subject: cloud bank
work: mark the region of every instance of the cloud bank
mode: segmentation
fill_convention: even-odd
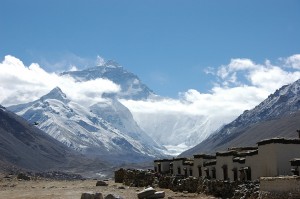
[[[196,90],[192,89],[179,94],[179,99],[163,99],[155,100],[155,99],[144,101],[122,100],[122,101],[134,114],[149,113],[178,113],[192,115],[200,115],[212,117],[219,117],[224,119],[224,121],[229,121],[233,119],[244,111],[253,108],[261,102],[277,89],[284,85],[292,83],[300,78],[300,53],[286,58],[279,58],[279,64],[274,65],[267,59],[264,64],[259,64],[249,59],[240,58],[232,59],[227,65],[223,65],[217,68],[209,68],[205,70],[216,77],[211,90],[207,93],[202,93]]]
[[[62,77],[55,73],[49,73],[42,69],[38,64],[34,63],[27,67],[23,64],[21,60],[9,55],[6,55],[2,63],[0,63],[0,103],[5,106],[29,102],[35,100],[48,93],[49,91],[58,86],[63,90],[69,98],[77,102],[86,104],[90,104],[104,100],[100,97],[102,93],[115,93],[120,91],[120,87],[109,80],[99,78],[99,79],[83,82],[76,82],[73,78],[64,76]],[[72,68],[74,71],[76,68]]]
[[[144,101],[122,100],[122,103],[126,105],[133,113],[178,113],[192,115],[219,116],[233,118],[245,110],[252,108],[263,100],[270,94],[282,86],[293,82],[300,78],[300,54],[296,54],[286,58],[279,58],[278,64],[274,65],[268,60],[261,64],[256,63],[249,59],[242,58],[232,59],[227,65],[223,65],[217,68],[209,68],[207,73],[213,74],[216,78],[210,92],[204,93],[193,89],[180,93],[178,99],[163,98]],[[71,77],[61,76],[55,73],[47,72],[35,62],[29,66],[25,66],[22,61],[8,54],[0,65],[0,103],[6,106],[16,104],[32,101],[47,93],[56,86],[60,87],[67,95],[71,99],[78,102],[85,102],[92,103],[103,100],[100,95],[103,93],[115,93],[120,91],[120,86],[106,79],[98,79],[85,82],[76,82]],[[104,61],[104,59],[98,56],[97,61],[98,65]],[[70,70],[78,70],[74,65]]]

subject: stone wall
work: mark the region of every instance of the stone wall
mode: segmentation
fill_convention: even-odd
[[[269,198],[275,199],[280,198],[300,198],[300,177],[298,176],[285,176],[283,177],[261,177],[260,180],[260,199]]]
[[[115,172],[115,174],[119,176],[114,178],[116,182],[123,178],[123,184],[127,186],[141,187],[145,187],[149,186],[169,189],[175,192],[203,193],[208,195],[212,195],[216,197],[237,199],[244,198],[255,199],[258,197],[259,185],[259,181],[253,182],[233,182],[218,180],[213,180],[191,177],[186,178],[182,175],[172,176],[165,176],[149,171],[124,169]]]
[[[127,186],[140,187],[144,187],[153,185],[154,181],[155,175],[152,171],[148,170],[149,171],[130,169],[121,169],[117,171],[115,171],[115,182],[118,183],[122,183]]]

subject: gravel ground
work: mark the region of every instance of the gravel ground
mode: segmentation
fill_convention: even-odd
[[[82,193],[93,193],[100,192],[105,196],[109,194],[114,194],[120,196],[125,199],[133,199],[137,198],[136,192],[143,190],[143,188],[129,187],[124,186],[119,183],[115,183],[112,181],[108,181],[109,186],[104,187],[96,186],[96,180],[88,180],[80,181],[82,180],[70,181],[57,181],[41,179],[37,180],[23,181],[25,180],[20,181],[15,178],[8,179],[1,177],[0,180],[0,199],[66,199],[80,199]],[[174,199],[185,199],[189,198],[202,199],[214,199],[214,197],[196,194],[188,193],[186,194],[173,192],[170,190],[157,188],[156,190],[159,191],[163,190],[166,194],[166,198],[171,197]],[[126,188],[121,190],[120,187]]]

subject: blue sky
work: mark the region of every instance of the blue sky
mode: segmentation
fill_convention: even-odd
[[[33,62],[37,62],[47,71],[59,71],[66,70],[72,65],[83,68],[88,63],[92,63],[98,55],[108,59],[114,59],[130,71],[138,75],[149,87],[161,96],[177,97],[178,92],[184,92],[190,89],[195,89],[201,92],[206,92],[211,89],[215,77],[204,72],[209,67],[216,68],[230,63],[232,58],[248,58],[257,63],[263,63],[267,59],[275,63],[282,57],[287,57],[300,52],[300,1],[294,0],[271,1],[251,0],[253,1],[237,0],[220,1],[212,0],[182,1],[176,0],[154,0],[150,1],[138,0],[109,0],[105,1],[97,0],[82,1],[78,0],[23,0],[0,0],[0,56],[3,61],[5,55],[12,55],[20,59],[27,65]]]

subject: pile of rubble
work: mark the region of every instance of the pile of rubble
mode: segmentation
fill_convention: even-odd
[[[34,177],[44,178],[56,180],[81,180],[84,178],[81,175],[77,174],[68,173],[57,171],[51,171],[47,172],[37,173],[33,174]]]
[[[115,176],[114,174],[115,180],[115,182],[118,183],[123,183],[124,179],[124,178],[126,171],[126,170],[122,168],[116,171],[115,172]]]
[[[143,187],[152,186],[155,177],[154,173],[150,170],[144,171],[146,170],[135,170],[131,169],[123,170],[125,169],[121,169],[115,172],[115,182],[120,183],[122,183],[127,186],[136,187]]]
[[[162,176],[158,178],[158,186],[161,188],[166,188],[171,190],[175,192],[181,192],[185,191],[191,193],[196,193],[197,191],[198,186],[199,182],[198,178],[192,177],[184,178],[183,176],[179,175],[177,176]]]
[[[25,181],[32,180],[44,179],[57,180],[82,180],[84,179],[81,175],[75,174],[66,173],[58,171],[50,171],[48,172],[41,172],[37,173],[31,172],[23,172],[9,173],[9,175],[7,175],[7,178],[13,178],[13,176],[17,176],[15,177],[19,180],[27,180]]]
[[[253,181],[255,182],[247,181],[242,184],[239,184],[236,189],[232,198],[233,199],[247,198],[251,199],[255,199],[259,197],[259,181]]]

